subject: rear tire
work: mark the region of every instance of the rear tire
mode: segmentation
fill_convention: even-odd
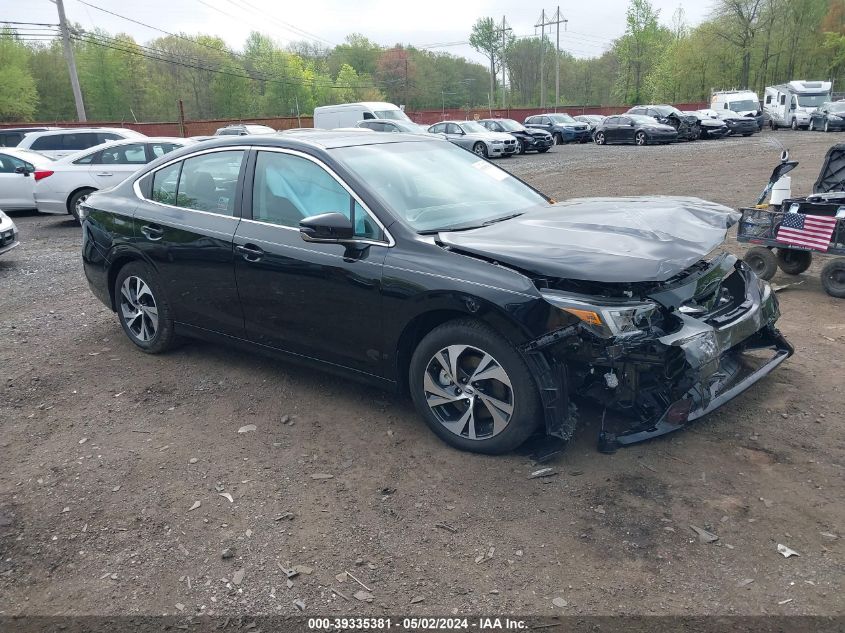
[[[77,221],[80,221],[79,210],[79,205],[92,193],[96,191],[96,189],[90,188],[85,188],[74,193],[68,200],[68,213],[72,215]]]
[[[539,392],[524,360],[510,342],[485,324],[469,319],[448,322],[434,329],[420,341],[411,359],[409,370],[409,387],[416,409],[436,435],[455,448],[478,453],[499,454],[514,450],[533,434],[542,418]]]
[[[132,261],[122,267],[115,278],[114,295],[118,318],[128,338],[144,352],[152,354],[162,353],[173,347],[177,340],[171,310],[158,277],[154,270],[144,262]]]
[[[749,265],[758,277],[766,281],[770,280],[777,271],[777,259],[770,249],[763,247],[753,247],[746,252],[742,259]]]
[[[831,296],[838,298],[845,298],[845,258],[838,258],[830,261],[823,268],[821,274],[821,282],[826,292]]]
[[[646,134],[643,132],[638,132],[635,136],[635,143],[639,146],[643,146],[647,144],[648,140]]]
[[[812,253],[808,251],[804,251],[778,248],[776,254],[778,267],[785,273],[791,275],[798,275],[806,271],[810,266],[812,262]]]

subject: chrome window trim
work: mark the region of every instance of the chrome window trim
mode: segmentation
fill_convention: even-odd
[[[176,158],[161,165],[152,171],[147,171],[133,181],[133,191],[138,199],[145,202],[166,208],[203,213],[217,217],[239,217],[232,215],[227,215],[161,203],[144,197],[140,190],[140,180],[176,163],[206,154],[224,151],[245,150],[266,151],[294,155],[311,161],[323,169],[336,180],[380,228],[386,237],[386,241],[358,239],[354,242],[391,247],[395,246],[395,240],[383,224],[356,193],[327,165],[318,159],[301,151],[285,148],[258,146],[228,146],[226,147],[210,148]],[[239,216],[240,220],[299,232],[298,228],[265,222]]]
[[[249,146],[234,146],[230,147],[222,147],[206,149],[187,155],[175,158],[163,164],[152,171],[148,171],[136,178],[133,182],[133,190],[137,198],[142,201],[159,206],[171,209],[177,209],[183,211],[190,211],[208,214],[217,217],[231,217],[240,219],[239,216],[223,214],[166,204],[146,198],[142,194],[140,190],[140,180],[176,163],[192,158],[206,154],[224,151],[233,151],[240,150],[247,152],[252,148]]]

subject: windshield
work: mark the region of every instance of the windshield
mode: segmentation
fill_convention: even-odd
[[[552,114],[548,115],[551,120],[556,123],[577,123],[570,115],[563,113],[560,114]]]
[[[626,115],[636,123],[644,125],[660,125],[657,120],[650,116],[642,115]]]
[[[468,133],[486,133],[490,131],[479,123],[472,121],[467,121],[459,124],[464,131]]]
[[[374,113],[376,118],[381,119],[386,119],[404,121],[410,121],[409,117],[401,110],[394,110],[375,110]]]
[[[829,93],[824,94],[800,95],[797,96],[799,106],[804,107],[818,107],[831,98]]]
[[[378,144],[339,148],[330,151],[349,170],[356,175],[396,216],[418,232],[436,232],[446,230],[471,228],[519,214],[533,207],[548,204],[544,197],[500,168],[450,143],[434,141]]]
[[[524,130],[524,126],[515,121],[507,119],[503,119],[498,122],[505,131],[520,131]]]
[[[841,103],[837,102],[838,103],[832,103],[828,104],[828,111],[837,113],[845,112],[845,102]]]
[[[733,101],[728,103],[729,109],[735,112],[756,111],[759,109],[759,104],[752,100],[742,100],[740,101]]]

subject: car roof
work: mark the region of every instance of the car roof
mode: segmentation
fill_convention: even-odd
[[[300,130],[274,134],[250,136],[247,140],[243,137],[216,137],[212,140],[203,141],[204,148],[251,145],[255,146],[293,148],[297,146],[318,148],[326,150],[344,147],[387,144],[399,142],[424,142],[433,140],[426,136],[402,133],[388,134],[375,134],[371,131],[358,128],[353,129],[308,131]]]
[[[131,144],[142,143],[154,143],[158,142],[165,143],[176,143],[186,145],[194,144],[196,141],[191,139],[175,137],[134,137],[132,138],[111,140],[67,155],[57,161],[61,163],[71,163],[84,157],[112,147]]]
[[[127,134],[140,137],[147,137],[143,133],[127,128],[97,127],[77,127],[73,128],[63,128],[51,129],[27,134],[26,139],[30,140],[43,137],[64,134],[82,133],[103,132]]]
[[[0,147],[0,153],[16,157],[29,162],[36,162],[36,158],[43,160],[44,163],[54,163],[53,159],[34,150],[15,147]]]

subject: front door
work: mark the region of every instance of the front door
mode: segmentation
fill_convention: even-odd
[[[248,183],[244,203],[244,217],[235,234],[236,265],[235,272],[248,338],[259,344],[375,375],[382,375],[382,316],[381,284],[383,263],[388,249],[385,232],[345,185],[319,161],[300,153],[289,151],[257,150],[252,187]],[[328,212],[341,212],[353,221],[359,245],[305,242],[299,235],[299,222],[304,218]]]
[[[234,277],[233,237],[240,220],[236,194],[243,175],[246,149],[227,149],[219,151],[213,150],[194,155],[156,170],[145,184],[145,200],[137,206],[134,221],[135,244],[154,265],[167,292],[174,318],[178,322],[240,338],[244,338],[244,324]]]

